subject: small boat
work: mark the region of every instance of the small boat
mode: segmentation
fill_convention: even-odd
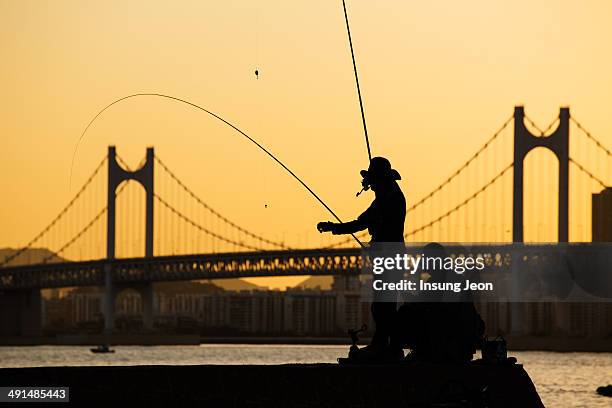
[[[93,353],[115,353],[115,350],[110,349],[108,345],[99,345],[95,348],[91,348],[90,351]]]
[[[609,385],[605,386],[601,386],[597,388],[596,392],[600,395],[608,397],[612,397],[612,385]]]

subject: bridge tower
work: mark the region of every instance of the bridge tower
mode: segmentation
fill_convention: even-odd
[[[115,146],[109,146],[108,151],[107,228],[107,263],[105,267],[105,287],[104,310],[105,322],[104,329],[105,333],[112,333],[114,326],[114,312],[116,295],[125,288],[114,285],[112,279],[112,262],[115,258],[116,230],[116,189],[123,181],[132,180],[136,181],[142,185],[146,193],[145,249],[145,257],[153,257],[154,205],[154,148],[148,147],[146,153],[146,161],[140,168],[133,171],[129,171],[121,167],[117,161]],[[153,321],[153,291],[151,283],[128,286],[139,292],[141,298],[143,310],[143,326],[151,330]]]
[[[524,174],[523,170],[525,157],[531,150],[540,147],[544,147],[552,151],[558,159],[558,242],[568,242],[569,202],[569,123],[570,115],[569,108],[565,107],[560,108],[559,117],[559,124],[556,130],[548,136],[535,136],[526,128],[524,120],[525,115],[523,106],[516,106],[514,112],[514,126],[513,215],[513,242],[518,243],[524,242]],[[526,304],[516,302],[511,304],[511,330],[513,334],[518,335],[522,334],[524,329],[523,320],[526,309]],[[518,295],[519,288],[518,284],[520,272],[517,267],[513,272],[514,276],[513,283],[513,292]],[[513,265],[519,265],[521,260],[512,258]]]
[[[532,134],[526,127],[524,121],[524,106],[516,106],[514,112],[514,172],[513,191],[513,242],[523,242],[524,238],[523,232],[524,224],[523,216],[524,196],[524,176],[523,169],[524,159],[531,150],[538,147],[546,147],[556,155],[559,164],[558,185],[558,242],[568,242],[569,202],[569,125],[570,113],[569,108],[565,107],[560,108],[559,117],[559,124],[556,130],[549,136],[538,137]]]

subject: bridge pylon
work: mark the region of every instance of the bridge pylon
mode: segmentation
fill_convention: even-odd
[[[558,242],[568,242],[569,226],[569,127],[570,113],[569,108],[565,107],[560,108],[559,115],[559,123],[554,132],[547,136],[543,135],[537,136],[532,134],[525,125],[525,114],[523,106],[516,106],[514,112],[514,140],[513,199],[513,242],[524,243],[524,159],[530,151],[538,147],[543,147],[552,151],[558,159]],[[511,332],[516,335],[522,334],[525,308],[525,304],[513,303],[511,307]],[[512,265],[520,265],[519,259],[513,259]],[[513,291],[518,295],[519,287],[513,287]],[[512,273],[520,274],[518,268]],[[518,280],[514,279],[514,285],[518,284]]]
[[[558,183],[558,242],[568,242],[569,228],[569,130],[570,111],[568,107],[560,107],[558,128],[548,136],[535,136],[526,128],[524,120],[525,115],[523,106],[516,106],[514,112],[514,154],[513,207],[513,242],[524,242],[524,175],[523,171],[524,159],[529,152],[538,147],[543,147],[549,149],[556,155],[559,164]]]
[[[146,193],[145,249],[145,258],[153,257],[154,219],[154,147],[147,148],[145,162],[140,168],[132,171],[123,168],[118,164],[115,146],[109,146],[108,151],[107,227],[107,263],[105,267],[105,287],[104,310],[105,321],[104,328],[105,333],[110,334],[114,328],[114,319],[115,299],[119,289],[114,287],[112,277],[113,273],[112,262],[115,258],[116,240],[116,189],[123,181],[132,180],[136,181],[142,185]],[[151,282],[147,288],[137,288],[142,298],[144,314],[143,323],[145,328],[151,329],[153,321],[152,312],[153,297]]]

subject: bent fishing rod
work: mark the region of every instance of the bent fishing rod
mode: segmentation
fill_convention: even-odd
[[[114,105],[131,98],[142,97],[157,97],[171,100],[185,104],[204,112],[225,124],[247,139],[270,157],[296,180],[324,207],[338,222],[342,223],[341,219],[334,212],[307,184],[279,159],[266,148],[245,132],[224,118],[190,101],[169,95],[158,93],[134,93],[115,100],[99,111],[91,120],[85,128],[78,139],[73,153],[70,171],[70,186],[71,183],[73,168],[76,155],[80,143],[87,132],[96,120],[107,110]],[[366,247],[354,234],[350,234],[361,247]]]

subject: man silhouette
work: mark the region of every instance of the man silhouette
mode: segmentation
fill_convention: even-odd
[[[397,182],[401,178],[398,172],[392,168],[388,159],[381,157],[375,157],[370,160],[369,168],[360,172],[363,178],[362,184],[366,190],[370,188],[375,192],[375,198],[369,207],[355,220],[344,223],[321,222],[316,225],[319,232],[331,232],[335,234],[350,234],[367,229],[371,237],[371,247],[374,251],[383,243],[395,243],[404,247],[404,225],[406,213],[406,203],[405,198]],[[376,327],[370,345],[357,351],[351,353],[350,357],[362,361],[381,361],[398,360],[403,357],[403,351],[400,344],[395,341],[395,318],[397,303],[388,299],[381,301],[375,299],[371,306],[371,311]]]

